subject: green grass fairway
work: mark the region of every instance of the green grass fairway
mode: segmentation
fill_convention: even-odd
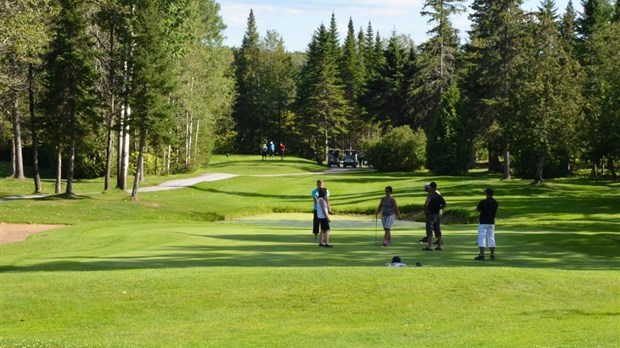
[[[62,223],[70,225],[31,236],[25,241],[0,245],[0,347],[620,347],[620,216],[618,183],[579,178],[551,180],[537,187],[521,181],[500,182],[497,177],[482,174],[436,178],[449,205],[445,215],[469,218],[484,186],[494,185],[500,205],[497,232],[497,261],[476,262],[476,223],[444,224],[444,251],[422,252],[423,224],[409,219],[395,222],[392,247],[380,247],[382,230],[372,213],[385,186],[392,185],[405,216],[415,217],[424,196],[420,185],[430,179],[427,174],[358,172],[331,174],[309,173],[317,168],[307,161],[294,159],[282,161],[291,175],[267,177],[275,163],[261,163],[260,158],[217,157],[209,171],[240,174],[232,179],[197,184],[186,189],[141,194],[139,202],[133,202],[122,192],[88,194],[93,182],[77,184],[79,198],[66,200],[55,197],[33,200],[0,201],[0,220],[7,222]],[[333,197],[332,249],[321,248],[312,240],[310,191],[318,177],[324,177]],[[23,190],[23,185],[3,178],[3,194]],[[409,267],[389,268],[385,265],[397,254]]]

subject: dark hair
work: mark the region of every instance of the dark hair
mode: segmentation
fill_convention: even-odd
[[[396,262],[400,263],[401,261],[400,257],[398,256],[394,256],[392,259],[392,263],[396,263]]]
[[[327,196],[327,189],[325,188],[320,188],[318,192],[318,197],[322,198],[326,198]]]
[[[433,188],[437,188],[437,184],[434,182],[432,182],[428,185]]]
[[[491,196],[493,196],[494,192],[495,191],[491,188],[486,188],[484,192],[488,195]]]
[[[385,191],[389,191],[391,193],[393,192],[393,188],[390,186],[386,186],[385,189]]]

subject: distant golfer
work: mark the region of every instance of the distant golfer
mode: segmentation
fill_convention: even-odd
[[[424,210],[426,214],[426,224],[427,246],[421,250],[432,251],[432,241],[433,231],[437,239],[437,246],[434,250],[442,250],[442,234],[440,220],[440,211],[447,206],[445,199],[437,192],[437,185],[434,181],[429,184],[429,195],[428,195],[424,205]]]
[[[390,185],[385,188],[385,196],[381,198],[380,202],[375,212],[376,216],[380,210],[382,214],[382,223],[384,231],[383,246],[388,246],[392,244],[391,235],[391,229],[396,217],[397,218],[400,219],[400,212],[396,200],[392,196],[393,189]]]
[[[478,239],[479,255],[473,259],[478,260],[485,260],[485,248],[488,246],[491,252],[490,259],[495,261],[495,249],[496,245],[495,236],[495,218],[498,207],[498,202],[493,197],[495,191],[491,188],[487,188],[485,191],[486,199],[480,201],[476,208],[476,210],[480,212],[478,230]]]

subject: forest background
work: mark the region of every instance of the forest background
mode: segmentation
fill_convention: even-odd
[[[56,178],[56,193],[61,191],[64,177],[65,194],[73,195],[73,179],[105,177],[104,190],[110,189],[115,177],[117,189],[129,189],[128,176],[133,175],[132,197],[137,198],[137,187],[146,174],[187,173],[207,163],[212,153],[258,154],[263,142],[285,143],[290,154],[324,161],[328,148],[357,149],[369,154],[370,164],[382,170],[417,170],[423,166],[438,175],[461,175],[482,161],[508,179],[513,175],[540,182],[545,178],[566,176],[587,168],[590,174],[617,177],[615,169],[620,151],[620,1],[582,0],[583,13],[576,13],[571,1],[561,15],[552,0],[543,0],[536,12],[523,12],[520,0],[473,1],[470,10],[471,29],[464,44],[450,22],[450,16],[465,10],[462,0],[427,0],[422,12],[431,26],[426,42],[415,43],[406,35],[394,32],[387,38],[374,31],[371,22],[358,31],[350,18],[346,38],[339,37],[334,13],[328,25],[319,24],[304,52],[286,52],[282,36],[274,30],[260,38],[253,12],[249,13],[246,32],[240,47],[225,47],[222,38],[224,27],[217,2],[210,0],[106,0],[95,2],[79,0],[9,0],[0,5],[0,161],[11,161],[12,177],[25,179],[24,164],[32,169],[34,192],[41,192],[40,176]]]

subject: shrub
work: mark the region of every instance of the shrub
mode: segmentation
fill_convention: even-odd
[[[412,171],[420,169],[423,165],[425,160],[426,137],[422,130],[413,132],[409,126],[401,126],[393,129],[381,138],[368,140],[364,146],[365,150],[365,158],[376,170],[384,172],[391,171]]]

